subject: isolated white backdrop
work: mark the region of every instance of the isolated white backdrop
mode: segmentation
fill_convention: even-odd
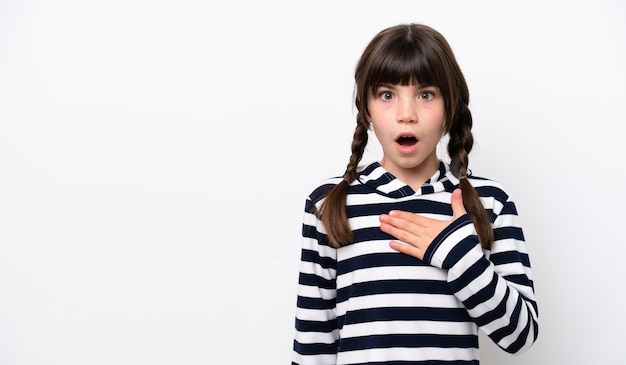
[[[208,2],[197,0],[162,1],[2,0],[0,4],[0,365],[169,364],[282,364],[290,362],[299,252],[300,225],[305,196],[319,180],[342,173],[347,162],[354,123],[352,104],[352,70],[366,43],[382,28],[402,22],[421,22],[437,28],[449,39],[469,83],[477,143],[470,159],[474,173],[501,181],[516,199],[531,254],[540,309],[540,337],[535,347],[520,356],[507,355],[482,338],[483,364],[624,364],[626,316],[620,295],[626,278],[623,224],[625,206],[622,132],[626,94],[626,8],[620,0],[584,1],[258,1]],[[380,151],[372,144],[367,159],[376,159]]]

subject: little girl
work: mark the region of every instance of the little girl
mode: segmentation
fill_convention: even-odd
[[[293,364],[479,364],[478,329],[482,331],[506,352],[519,353],[532,346],[538,335],[538,313],[529,259],[514,203],[500,184],[471,174],[468,168],[468,157],[473,145],[471,112],[468,108],[469,94],[465,79],[445,38],[432,28],[417,24],[391,26],[375,36],[362,54],[355,71],[355,103],[358,110],[350,160],[343,176],[325,180],[306,199],[296,314]],[[367,142],[370,127],[382,146],[383,156],[379,162],[359,167]],[[451,161],[448,165],[437,157],[436,147],[446,133],[449,138],[447,149]]]

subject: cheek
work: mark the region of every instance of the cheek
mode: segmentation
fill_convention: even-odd
[[[437,130],[437,132],[441,135],[445,134],[447,127],[446,116],[442,109],[441,111],[436,111],[431,114],[431,119],[433,126],[433,130]]]
[[[391,129],[388,124],[374,121],[370,122],[370,127],[378,138],[379,138],[385,135],[389,134]]]
[[[446,127],[445,118],[441,115],[433,115],[430,123],[428,127],[428,134],[430,138],[439,140],[445,135],[446,131]]]
[[[388,130],[388,129],[384,127],[384,125],[381,126],[380,124],[372,123],[370,127],[373,133],[373,137],[375,137],[377,143],[384,145],[391,139],[392,139],[391,134]]]
[[[446,133],[447,129],[447,125],[445,117],[441,120],[439,131],[441,135],[444,135]]]
[[[376,138],[380,139],[381,135],[382,134],[380,129],[377,123],[370,122],[370,128],[373,132]]]

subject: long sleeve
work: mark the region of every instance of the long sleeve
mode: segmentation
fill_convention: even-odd
[[[495,240],[490,251],[484,251],[479,244],[475,228],[467,214],[455,221],[435,239],[426,252],[425,261],[434,266],[448,270],[448,283],[455,295],[464,305],[468,313],[483,332],[489,336],[498,346],[510,353],[520,353],[531,347],[538,335],[538,309],[535,297],[529,259],[514,203],[507,198],[491,207]]]
[[[302,229],[302,243],[295,325],[295,332],[292,364],[307,365],[336,364],[338,334],[336,315],[336,250],[324,242],[320,237],[324,237],[321,224],[312,212],[312,201],[307,199]]]

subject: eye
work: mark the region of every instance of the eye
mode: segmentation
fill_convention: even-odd
[[[420,92],[419,97],[420,99],[431,100],[435,97],[435,93],[433,91],[428,90]]]
[[[386,90],[378,93],[379,97],[381,100],[386,101],[393,99],[394,94],[390,91]]]

